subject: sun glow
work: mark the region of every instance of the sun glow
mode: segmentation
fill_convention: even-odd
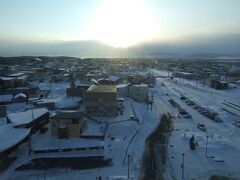
[[[121,47],[125,47],[130,46],[142,41],[147,40],[152,36],[154,27],[153,19],[151,13],[144,4],[144,2],[140,0],[107,0],[99,10],[93,16],[89,23],[88,32],[90,35],[91,39],[95,39],[112,46]]]

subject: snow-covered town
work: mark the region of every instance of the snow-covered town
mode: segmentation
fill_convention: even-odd
[[[102,179],[106,180],[129,179],[214,179],[224,178],[240,179],[240,65],[238,61],[228,62],[213,60],[209,62],[202,61],[196,62],[154,60],[134,59],[84,59],[64,57],[26,57],[26,59],[11,61],[11,64],[1,64],[0,90],[0,179],[87,179]]]

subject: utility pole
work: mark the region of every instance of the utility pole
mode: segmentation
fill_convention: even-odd
[[[43,170],[44,180],[46,180],[45,169],[45,167]]]
[[[98,176],[97,174],[96,180],[102,180],[102,178],[99,174],[99,166],[98,168]]]
[[[210,137],[207,136],[206,146],[205,153],[206,158],[207,157],[208,149],[208,138]]]
[[[184,179],[184,158],[185,154],[183,152],[182,157],[182,162],[181,166],[182,170],[182,179]]]
[[[152,111],[153,101],[153,93],[151,96],[151,109]]]
[[[29,133],[28,138],[28,154],[32,153],[31,152],[31,135]]]
[[[128,159],[128,180],[129,178],[129,163],[130,155],[127,155]]]

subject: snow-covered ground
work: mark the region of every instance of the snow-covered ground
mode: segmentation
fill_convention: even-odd
[[[159,105],[176,116],[175,123],[175,128],[169,141],[168,156],[169,162],[168,167],[173,176],[177,179],[181,179],[182,175],[182,170],[181,166],[182,162],[182,155],[184,152],[184,175],[185,179],[207,179],[210,175],[221,174],[240,175],[240,129],[232,124],[235,120],[239,120],[239,115],[240,111],[236,106],[228,107],[222,103],[227,102],[231,102],[238,106],[240,102],[239,96],[240,94],[240,88],[226,91],[220,91],[203,86],[198,85],[194,85],[194,83],[190,83],[186,80],[181,81],[164,78],[158,78],[156,87],[152,91],[154,94],[155,100]],[[188,106],[184,101],[179,98],[184,96],[192,100],[199,105],[217,111],[223,122],[218,123],[210,120],[202,115],[192,106]],[[187,119],[180,116],[176,108],[172,107],[168,101],[170,98],[174,99],[177,103],[189,113],[192,117],[191,119]],[[190,150],[189,143],[189,139],[193,134],[198,145],[195,151]],[[205,133],[196,127],[199,122],[206,126],[207,131]],[[206,149],[207,135],[208,139],[207,158],[206,155]],[[226,107],[229,111],[225,111]],[[163,102],[159,102],[160,99]]]
[[[159,123],[161,114],[168,112],[175,117],[174,124],[174,130],[169,140],[168,153],[168,160],[167,171],[176,179],[181,179],[182,171],[181,166],[183,153],[185,154],[184,175],[185,179],[206,179],[208,175],[223,173],[240,174],[240,129],[232,124],[235,120],[239,120],[240,109],[235,105],[240,105],[240,93],[239,88],[227,91],[218,91],[207,87],[197,83],[185,80],[173,80],[167,79],[168,72],[155,70],[153,71],[158,77],[154,88],[149,89],[149,95],[154,97],[154,102],[152,110],[143,103],[138,103],[129,98],[125,98],[124,107],[124,113],[114,118],[98,117],[93,117],[87,120],[87,126],[85,127],[83,135],[87,135],[91,134],[98,135],[102,135],[102,130],[107,127],[103,144],[104,148],[104,157],[112,159],[112,165],[97,169],[81,170],[62,169],[58,168],[46,170],[44,172],[46,179],[96,179],[98,173],[105,179],[112,179],[109,177],[121,177],[126,178],[128,170],[128,159],[130,168],[130,179],[137,179],[142,169],[142,158],[145,146],[145,141],[151,132],[156,128]],[[43,155],[29,155],[27,151],[28,147],[27,142],[18,147],[17,153],[20,157],[9,168],[1,177],[8,179],[44,179],[43,170],[13,171],[22,163],[34,158],[43,157]],[[179,98],[184,96],[204,107],[216,111],[224,122],[218,123],[214,122],[202,115],[196,110],[192,106],[188,106],[184,101]],[[50,84],[46,82],[39,84],[40,89],[52,89],[52,95],[49,96],[54,99],[64,99],[66,95],[65,92],[70,83],[54,83]],[[58,140],[54,141],[45,135],[34,135],[32,140],[36,149],[46,147],[59,145]],[[193,117],[187,120],[178,114],[178,110],[167,101],[172,98]],[[90,152],[74,152],[51,153],[50,157],[65,156],[71,156],[76,157],[85,155]],[[198,145],[195,151],[191,151],[189,147],[189,138],[194,135]],[[207,131],[203,132],[196,127],[199,122],[205,124]],[[73,146],[83,146],[85,143],[77,139],[73,139]],[[206,157],[205,152],[207,136],[208,136],[208,157]],[[67,146],[69,146],[68,142],[62,142]],[[103,152],[93,152],[100,155]],[[135,118],[130,118],[133,114]]]
[[[128,161],[128,154],[129,158],[130,175],[131,179],[137,179],[138,175],[141,170],[142,158],[145,145],[145,140],[159,122],[160,108],[147,109],[146,104],[136,102],[126,97],[124,104],[124,113],[114,118],[94,117],[97,121],[89,120],[87,127],[88,134],[95,129],[98,129],[106,125],[107,128],[104,141],[104,154],[106,159],[112,158],[112,166],[103,167],[99,169],[99,174],[105,179],[110,179],[109,176],[122,177],[127,177]],[[46,155],[33,154],[29,155],[27,152],[27,145],[25,145],[25,151],[16,162],[11,165],[3,177],[15,179],[31,179],[35,178],[39,179],[43,178],[42,171],[37,170],[19,171],[14,171],[15,168],[31,159],[39,157],[45,157]],[[97,175],[98,169],[80,170],[74,170],[68,169],[66,172],[59,168],[55,169],[50,169],[45,171],[47,179],[64,179],[68,178],[73,179],[95,179]],[[55,147],[60,145],[58,144],[69,146],[68,141],[62,143],[58,140],[53,140],[53,138],[46,138],[46,135],[35,135],[32,139],[32,144],[33,148],[40,149],[43,147]],[[86,145],[86,141],[75,139],[71,139],[75,142],[71,145],[77,146],[78,145],[82,146]],[[83,156],[83,152],[79,151],[80,152],[72,152],[72,157]],[[58,153],[51,153],[49,157],[56,157]],[[133,113],[136,119],[131,119],[130,117]],[[65,156],[71,156],[70,152],[66,152]],[[64,151],[58,155],[60,156],[64,156]],[[96,122],[102,122],[102,125]],[[99,152],[95,152],[95,154],[99,154]]]

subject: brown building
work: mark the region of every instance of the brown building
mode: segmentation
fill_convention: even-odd
[[[57,111],[57,112],[53,114],[50,118],[51,126],[51,134],[52,136],[56,136],[59,138],[65,138],[76,137],[80,137],[82,130],[84,126],[84,122],[83,115],[81,112],[77,111]]]
[[[86,108],[87,113],[99,115],[111,116],[115,116],[119,113],[118,112],[117,106],[118,108],[117,99],[117,92],[116,85],[93,85],[88,88],[88,89],[84,94],[84,104]]]

